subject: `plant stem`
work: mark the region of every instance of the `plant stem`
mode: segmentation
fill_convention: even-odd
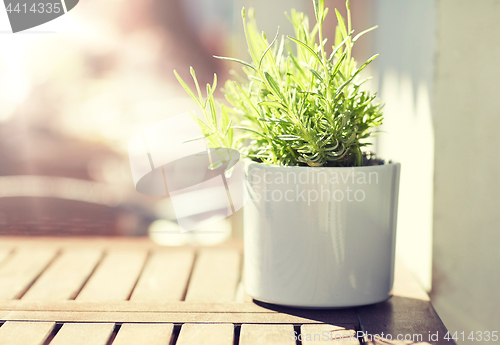
[[[347,54],[346,59],[347,63],[346,64],[346,71],[345,75],[347,79],[350,77],[351,62],[351,58],[352,40],[350,34],[352,29],[351,20],[350,5],[349,0],[347,0],[346,3],[347,15],[348,25],[348,29],[347,33],[349,38],[348,39],[346,43]],[[347,87],[346,89],[346,98],[347,96]]]
[[[318,29],[319,41],[323,63],[323,65],[325,72],[325,77],[326,85],[330,85],[330,74],[328,69],[327,64],[326,54],[324,49],[323,38],[322,28],[324,17],[323,18],[324,9],[321,9],[320,13],[322,18],[318,18]],[[331,93],[332,91],[330,87],[327,87],[327,93],[326,91],[327,101],[327,113],[330,114]]]

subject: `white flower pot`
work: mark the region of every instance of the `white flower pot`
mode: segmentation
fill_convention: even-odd
[[[248,201],[244,208],[245,287],[248,294],[259,301],[297,307],[316,308],[350,307],[380,302],[390,298],[393,284],[398,194],[399,186],[400,164],[396,163],[374,166],[347,168],[315,167],[288,167],[268,165],[246,161],[245,170]]]

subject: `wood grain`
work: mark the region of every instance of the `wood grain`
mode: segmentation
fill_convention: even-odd
[[[17,298],[25,291],[47,266],[57,253],[57,248],[34,248],[25,247],[16,250],[4,265],[0,266],[0,299],[12,299]]]
[[[50,345],[106,345],[113,331],[114,327],[114,323],[69,323],[63,325],[52,341],[51,340]]]
[[[259,345],[263,344],[286,345],[294,344],[294,330],[293,325],[270,325],[248,324],[244,324],[241,326],[240,339],[239,345]]]
[[[117,335],[112,344],[113,345],[169,345],[171,340],[173,329],[173,324],[142,324],[124,323],[120,328]]]
[[[347,329],[338,326],[326,324],[310,324],[306,325],[302,325],[301,328],[302,345],[314,345],[318,344],[321,345],[326,343],[331,344],[359,345],[360,343],[357,338],[356,331],[351,329]]]
[[[281,313],[242,313],[226,312],[222,313],[200,312],[190,312],[188,313],[176,312],[72,312],[39,311],[0,311],[0,320],[8,320],[23,321],[27,320],[36,321],[79,322],[102,322],[125,323],[136,322],[165,323],[245,323],[268,324],[293,324],[324,323],[326,322],[344,326],[346,328],[355,328],[358,323],[350,323],[341,320],[337,320],[332,316],[316,318],[317,317],[306,317]]]
[[[236,294],[236,290],[240,277],[240,270],[241,258],[239,250],[227,249],[205,249],[199,251],[187,292],[186,301],[227,302],[234,301]]]
[[[283,307],[261,303],[242,303],[232,302],[220,303],[214,302],[210,303],[206,302],[148,302],[126,301],[80,301],[76,300],[48,301],[35,300],[31,301],[19,300],[6,300],[0,302],[0,311],[66,311],[83,312],[87,311],[94,312],[183,312],[187,313],[192,312],[223,313],[227,312],[242,313],[259,313],[276,314],[280,313],[320,319],[330,318],[353,322],[358,319],[353,308],[329,310],[327,309],[302,309]]]
[[[234,336],[234,328],[233,324],[184,324],[181,329],[176,345],[232,345]]]
[[[241,324],[240,344],[295,344],[290,340],[294,330],[293,325],[301,325],[301,334],[320,334],[324,331],[347,335],[362,327],[370,334],[422,334],[422,340],[427,341],[428,332],[446,334],[446,329],[435,312],[426,294],[404,267],[397,265],[393,298],[388,301],[364,307],[335,310],[307,310],[283,307],[253,301],[244,292],[241,276],[241,244],[203,248],[199,247],[165,248],[157,246],[147,239],[30,239],[8,238],[5,242],[3,236],[0,251],[0,320],[7,321],[0,329],[0,345],[21,345],[42,344],[54,328],[54,322],[65,323],[49,345],[76,344],[106,344],[109,340],[116,323],[123,323],[114,341],[113,345],[144,344],[169,344],[173,331],[173,324],[183,324],[178,341],[182,345],[216,339],[218,344],[226,341],[232,344],[234,335],[234,324]],[[396,341],[371,342],[367,337],[366,344],[406,344]],[[315,340],[305,337],[302,344],[315,344]],[[441,340],[430,344],[455,344]],[[66,300],[79,293],[75,300]],[[360,343],[352,338],[352,345]],[[343,339],[342,344],[351,344]]]
[[[44,300],[48,301],[59,300],[63,300],[73,298],[80,289],[96,265],[102,254],[101,250],[95,249],[77,249],[63,252],[41,276],[22,298],[24,300]]]
[[[136,283],[147,256],[147,250],[111,250],[106,255],[92,276],[76,298],[76,300],[97,301],[109,301],[126,300],[129,296]]]
[[[230,302],[226,303],[180,302],[160,302],[108,301],[99,302],[85,301],[34,301],[12,300],[0,302],[0,319],[37,320],[68,321],[125,322],[173,322],[177,323],[188,322],[249,323],[330,323],[347,327],[357,327],[357,319],[354,309],[334,310],[309,310],[244,303]]]
[[[8,321],[0,327],[0,345],[41,345],[51,333],[55,325],[55,322],[18,322]]]
[[[152,253],[136,286],[131,297],[131,301],[179,301],[184,297],[192,267],[194,258],[194,250],[176,250],[172,251],[166,250],[159,250]]]

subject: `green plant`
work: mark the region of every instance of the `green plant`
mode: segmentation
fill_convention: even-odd
[[[213,85],[207,85],[207,96],[204,100],[193,69],[191,71],[196,87],[196,96],[174,70],[179,81],[204,112],[205,121],[196,118],[210,146],[238,149],[244,156],[269,164],[323,166],[359,166],[363,164],[363,155],[361,148],[369,144],[364,141],[382,121],[382,104],[375,102],[376,94],[372,95],[361,87],[364,81],[358,82],[356,77],[377,55],[373,56],[358,68],[351,54],[353,44],[364,34],[377,27],[371,28],[353,36],[349,1],[346,2],[347,14],[347,24],[336,8],[337,25],[334,44],[328,54],[322,26],[328,11],[324,6],[324,0],[313,0],[316,20],[314,27],[310,28],[308,17],[303,13],[292,10],[291,15],[287,16],[293,25],[296,37],[281,37],[278,44],[279,29],[273,40],[269,43],[265,33],[259,34],[251,11],[247,14],[243,8],[242,15],[248,49],[252,60],[251,64],[234,58],[216,57],[242,64],[245,78],[235,74],[235,80],[228,80],[222,90],[232,107],[221,105],[220,117],[217,113],[213,95],[217,83],[215,75]]]

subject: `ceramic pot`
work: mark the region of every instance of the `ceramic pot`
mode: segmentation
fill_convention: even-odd
[[[400,168],[400,163],[350,168],[310,167],[288,167],[268,165],[252,162],[245,162],[246,189],[248,200],[244,208],[244,235],[245,285],[247,293],[255,299],[268,303],[307,308],[327,308],[359,306],[380,302],[391,297],[394,273],[396,229]]]

